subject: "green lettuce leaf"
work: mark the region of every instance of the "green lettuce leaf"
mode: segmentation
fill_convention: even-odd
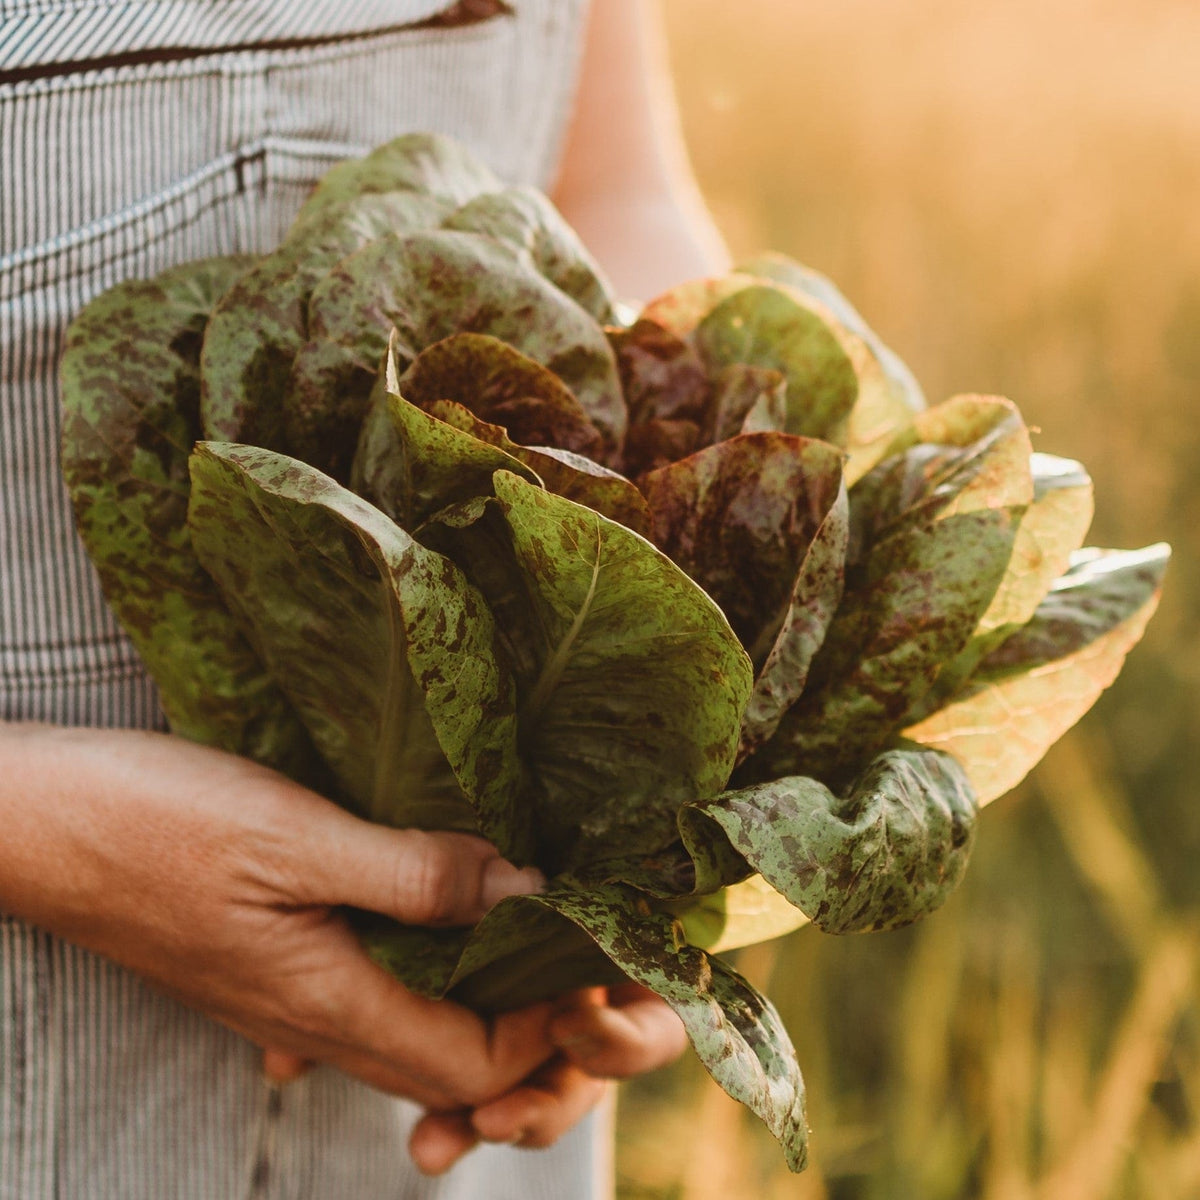
[[[343,798],[364,816],[386,824],[483,832],[510,856],[528,862],[528,817],[513,806],[520,783],[513,682],[494,655],[494,626],[485,602],[450,562],[422,546],[372,506],[308,465],[260,448],[203,442],[192,457],[192,495],[189,518],[197,553],[243,622],[267,667],[281,683],[340,785]]]
[[[207,259],[168,271],[153,281],[127,281],[92,301],[71,326],[61,367],[63,399],[63,468],[81,534],[109,602],[158,685],[163,708],[173,729],[183,736],[253,758],[312,785],[324,775],[301,723],[249,644],[195,554],[186,522],[189,491],[187,460],[199,432],[199,348],[205,325],[218,298],[251,263],[246,257]]]
[[[805,691],[783,718],[774,736],[745,764],[744,781],[761,780],[799,772],[836,783],[856,774],[904,725],[936,683],[943,664],[963,652],[993,600],[1011,560],[1018,527],[1032,493],[1027,436],[1011,404],[965,398],[928,418],[943,436],[964,444],[915,444],[883,461],[850,491],[851,535],[844,597],[811,668]]]
[[[692,336],[702,358],[713,370],[740,363],[779,371],[785,377],[788,409],[786,432],[844,443],[846,422],[858,396],[858,379],[853,365],[827,321],[775,287],[751,286],[739,291],[716,305],[698,324]]]
[[[478,234],[440,231],[403,237],[385,236],[344,259],[318,284],[309,301],[309,341],[297,356],[293,368],[290,419],[335,441],[343,428],[357,434],[393,326],[398,330],[397,350],[406,364],[428,346],[459,332],[490,333],[559,375],[611,446],[619,443],[624,430],[624,409],[612,353],[602,331],[590,315],[503,244]]]
[[[553,372],[499,339],[483,334],[461,333],[431,345],[419,354],[399,380],[398,389],[406,400],[427,410],[437,401],[453,401],[490,424],[502,426],[514,442],[539,446],[552,446],[586,455],[601,452],[602,436],[570,391]]]
[[[815,779],[797,776],[776,779],[687,806],[680,813],[680,826],[697,866],[697,888],[702,892],[724,882],[722,857],[709,853],[713,839],[726,838],[752,868],[826,933],[846,933],[888,929],[911,923],[939,907],[962,879],[973,842],[976,804],[965,774],[953,757],[925,750],[894,749],[881,754],[841,797]]]
[[[549,446],[521,446],[512,441],[502,427],[480,420],[461,406],[448,401],[437,401],[431,407],[431,412],[442,420],[486,443],[501,449],[536,475],[536,479],[550,492],[586,506],[644,536],[649,537],[652,521],[647,501],[635,485],[625,477],[579,454]]]
[[[675,812],[682,801],[719,792],[733,767],[740,718],[751,684],[751,666],[718,607],[678,568],[640,536],[590,510],[501,471],[494,482],[508,548],[491,531],[491,549],[469,540],[459,562],[488,598],[513,646],[510,659],[518,670],[521,754],[532,776],[542,865],[553,873],[610,854],[653,850],[675,836]],[[482,539],[486,518],[460,533]]]
[[[364,157],[339,163],[325,173],[298,214],[294,228],[299,228],[331,207],[366,194],[400,192],[410,194],[418,204],[423,197],[458,207],[484,193],[497,191],[503,186],[499,178],[474,155],[454,139],[431,133],[414,133],[401,136],[380,146]]]
[[[601,269],[576,233],[546,196],[532,187],[518,186],[479,195],[461,206],[442,223],[445,229],[479,233],[495,238],[520,250],[536,270],[574,300],[599,323],[608,324],[615,321],[612,290]]]
[[[212,440],[241,441],[288,453],[315,454],[314,462],[342,474],[345,464],[338,451],[347,438],[323,445],[299,426],[289,428],[292,368],[296,356],[307,340],[307,304],[314,288],[340,259],[386,234],[435,228],[452,208],[446,202],[412,192],[398,191],[363,195],[322,206],[320,212],[296,227],[280,247],[248,270],[220,299],[206,330],[201,362],[203,435]]]
[[[1128,651],[1137,643],[1157,604],[1170,549],[1158,544],[1141,551],[1085,551],[1076,556],[1073,567],[1053,586],[1030,622],[986,657],[952,702],[905,731],[912,740],[954,755],[963,765],[982,805],[1014,788],[1056,740],[1082,716],[1117,675]]]

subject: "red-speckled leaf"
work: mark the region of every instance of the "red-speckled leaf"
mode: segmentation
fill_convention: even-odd
[[[433,415],[480,440],[500,449],[534,473],[547,490],[587,507],[649,538],[652,521],[647,503],[641,492],[625,477],[598,464],[585,456],[548,446],[521,446],[512,441],[501,427],[482,421],[460,405],[447,401],[437,401],[429,408]]]
[[[743,724],[743,753],[770,737],[786,709],[802,694],[811,659],[820,646],[841,597],[848,522],[841,453],[827,443],[775,433],[740,435],[645,476],[642,485],[654,516],[656,543],[715,599],[748,652],[758,675]]]
[[[792,1171],[803,1171],[807,1160],[807,1130],[804,1085],[789,1035],[772,1004],[729,966],[693,947],[678,943],[678,929],[668,917],[655,914],[632,917],[627,890],[613,888],[586,892],[558,892],[549,897],[531,897],[526,903],[549,906],[584,930],[628,976],[664,999],[681,1019],[693,1047],[704,1066],[725,1092],[751,1109],[777,1138]]]
[[[961,426],[979,434],[963,446],[916,444],[883,462],[850,491],[851,532],[844,598],[810,671],[806,692],[784,717],[774,737],[745,764],[748,779],[760,780],[800,772],[834,783],[858,772],[919,707],[946,663],[964,650],[994,597],[1010,561],[1019,524],[1033,490],[1029,470],[1024,427],[1006,403],[965,403],[946,409],[939,431],[949,439]],[[1005,465],[1003,471],[994,468],[993,457]]]
[[[575,397],[553,372],[499,339],[484,334],[462,333],[437,342],[422,351],[399,379],[398,389],[405,399],[428,411],[436,401],[448,400],[461,405],[483,421],[503,427],[514,443],[553,446],[587,455],[600,452],[603,439]]]
[[[643,538],[589,509],[531,486],[513,475],[497,473],[495,489],[528,594],[523,640],[535,669],[519,682],[522,755],[539,789],[537,821],[544,862],[557,871],[609,854],[654,850],[674,835],[675,812],[682,801],[719,792],[732,769],[740,718],[752,681],[750,664],[719,609],[688,577]]]
[[[898,430],[910,422],[913,412],[924,406],[920,391],[907,369],[875,336],[826,279],[780,256],[766,255],[725,276],[691,281],[679,286],[650,302],[641,314],[682,338],[689,338],[700,323],[718,304],[750,287],[772,288],[824,321],[850,361],[857,379],[857,396],[845,427],[845,444],[849,455],[846,470],[847,485],[852,485],[887,453],[887,447]]]
[[[432,198],[401,192],[372,194],[327,207],[293,233],[275,252],[263,258],[235,282],[220,300],[207,327],[201,359],[202,394],[201,407],[204,436],[217,440],[240,441],[286,452],[305,448],[291,445],[286,416],[290,397],[290,377],[294,359],[307,338],[306,305],[313,289],[339,259],[386,233],[435,227],[448,208]],[[346,465],[343,444],[349,436],[343,432],[338,441],[316,447],[317,460],[340,473]]]
[[[916,378],[894,350],[888,347],[828,277],[781,254],[763,254],[738,266],[739,271],[773,280],[795,290],[827,311],[847,330],[861,339],[869,353],[864,355],[847,346],[859,375],[859,396],[851,415],[848,442],[857,461],[850,476],[852,482],[872,466],[871,455],[885,443],[889,432],[898,430],[925,407],[925,396]]]
[[[882,753],[841,796],[813,778],[794,776],[772,780],[683,808],[679,824],[697,867],[697,889],[702,892],[725,883],[723,860],[708,853],[714,841],[727,840],[767,881],[825,932],[846,933],[896,928],[919,919],[940,906],[962,879],[973,841],[976,804],[963,770],[951,756],[926,750],[897,749]]]
[[[599,266],[575,232],[545,195],[531,186],[508,187],[478,196],[460,207],[443,222],[443,228],[484,234],[515,247],[527,256],[532,266],[590,313],[597,322],[604,324],[614,321],[612,291]]]
[[[1160,544],[1141,551],[1082,551],[1068,573],[1054,585],[1029,623],[987,656],[959,694],[946,706],[906,731],[907,738],[954,755],[963,765],[983,805],[1016,786],[1052,744],[1084,714],[1113,679],[1156,608],[1170,549]]]
[[[607,332],[615,353],[631,427],[656,419],[685,419],[700,424],[709,408],[711,390],[705,367],[694,349],[684,340],[650,320],[640,319],[628,328],[610,328]]]
[[[440,232],[381,238],[341,261],[311,294],[308,311],[310,339],[294,361],[289,426],[326,439],[328,421],[357,432],[393,326],[398,330],[397,350],[406,363],[431,344],[460,332],[490,333],[547,367],[564,381],[611,446],[619,443],[624,430],[624,410],[613,356],[600,326],[585,311],[502,243],[475,233]]]
[[[647,472],[658,469],[693,453],[703,445],[702,429],[696,422],[686,419],[653,418],[629,429],[625,441],[622,460],[625,471],[640,482]]]
[[[186,523],[189,488],[187,460],[199,432],[199,349],[206,323],[217,299],[251,263],[246,257],[205,260],[166,272],[154,281],[127,281],[91,302],[71,326],[61,369],[63,397],[63,467],[80,530],[108,600],[159,687],[162,706],[177,734],[262,761],[312,785],[320,780],[319,767],[302,725],[266,672],[195,555]]]
[[[298,214],[294,228],[298,228],[330,208],[353,198],[373,193],[406,192],[432,198],[453,208],[467,203],[481,194],[498,190],[504,186],[496,175],[460,143],[450,138],[430,133],[413,133],[400,136],[378,147],[365,157],[339,163],[324,174]]]
[[[369,501],[407,531],[418,537],[426,524],[441,511],[475,497],[491,496],[494,471],[510,470],[538,484],[537,475],[505,451],[409,403],[397,390],[389,389],[382,373],[364,425],[351,476],[351,490]]]
[[[788,421],[787,382],[781,371],[736,362],[724,368],[716,374],[713,400],[704,439],[709,443],[721,442],[741,432],[784,432]]]
[[[1021,519],[1009,565],[992,601],[964,650],[944,665],[933,688],[908,718],[915,723],[942,707],[958,693],[986,655],[1031,619],[1056,578],[1066,571],[1072,555],[1082,543],[1092,516],[1092,483],[1083,467],[1077,462],[1036,453],[1030,459],[1034,498]]]
[[[786,432],[843,443],[847,421],[858,395],[858,379],[852,363],[831,326],[822,317],[773,286],[750,286],[722,301],[703,318],[692,335],[701,356],[712,371],[738,363],[781,371],[786,380],[788,405]]]
[[[197,553],[244,624],[264,662],[284,689],[337,778],[344,799],[365,817],[391,825],[484,831],[507,855],[528,861],[528,819],[513,808],[520,781],[513,682],[495,658],[493,620],[482,597],[449,561],[420,545],[379,511],[306,463],[254,447],[202,442],[192,459],[192,495],[189,520]]]

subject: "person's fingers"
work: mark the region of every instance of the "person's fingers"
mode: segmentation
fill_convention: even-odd
[[[576,1124],[603,1096],[608,1084],[561,1058],[552,1061],[520,1085],[496,1100],[475,1109],[471,1116],[471,1124],[476,1134],[485,1141],[513,1144],[531,1148],[548,1147]]]
[[[537,892],[544,886],[544,877],[534,868],[520,869],[500,857],[496,848],[482,838],[460,833],[392,829],[356,818],[331,806],[320,818],[329,828],[294,843],[294,851],[301,859],[293,865],[295,897],[300,904],[346,905],[387,915],[409,925],[444,926],[475,924],[496,903],[507,896]]]
[[[469,1112],[462,1110],[453,1112],[425,1114],[416,1124],[409,1138],[409,1154],[417,1168],[425,1175],[439,1175],[448,1170],[480,1141],[479,1136],[472,1127]]]
[[[674,1060],[687,1047],[687,1037],[681,1022],[667,1004],[649,990],[632,984],[611,989],[608,1004],[600,1004],[586,998],[558,1013],[551,1022],[550,1039],[570,1061],[592,1075],[619,1079],[656,1069]]]
[[[432,1000],[416,995],[367,957],[348,928],[334,922],[328,935],[342,938],[342,953],[328,960],[324,978],[293,989],[298,1009],[291,1020],[302,1028],[310,1021],[309,1033],[403,1073],[458,1105],[474,1106],[498,1096],[526,1077],[554,1053],[548,1031],[553,1005],[544,1003],[506,1013],[487,1021],[463,1006],[444,1000]]]
[[[290,1083],[305,1074],[312,1065],[311,1060],[289,1052],[268,1047],[263,1050],[262,1069],[267,1079],[273,1083],[282,1084]]]

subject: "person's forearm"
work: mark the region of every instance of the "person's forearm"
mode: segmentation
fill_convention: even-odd
[[[68,933],[73,913],[88,911],[96,888],[92,865],[78,847],[88,843],[86,828],[97,806],[105,806],[110,789],[90,755],[107,737],[122,736],[90,730],[67,730],[41,724],[0,722],[0,819],[5,835],[0,840],[0,909],[59,932]],[[92,794],[92,804],[78,804],[77,795],[85,785]]]
[[[410,1150],[422,1170],[440,1173],[482,1138],[547,1146],[574,1124],[605,1090],[594,1075],[626,1075],[650,1069],[680,1053],[685,1041],[679,1022],[656,997],[619,992],[611,1009],[601,1000],[559,1009],[547,1002],[485,1021],[451,1002],[422,1000],[370,962],[336,912],[344,905],[378,911],[408,924],[473,924],[499,898],[538,887],[539,876],[504,863],[490,844],[465,834],[396,830],[368,824],[261,766],[163,734],[0,724],[0,908],[114,959],[177,998],[244,1034],[290,1064],[321,1060],[433,1109],[415,1128]]]
[[[666,69],[665,46],[656,11],[643,0],[594,0],[577,106],[554,199],[608,273],[621,297],[645,300],[681,280],[725,270],[730,263],[727,250],[703,202],[688,165]]]

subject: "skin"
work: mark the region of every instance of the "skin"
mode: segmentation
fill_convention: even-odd
[[[414,924],[471,924],[504,895],[537,890],[542,880],[503,862],[486,842],[463,835],[391,830],[361,822],[322,798],[255,764],[160,733],[0,724],[0,908],[124,965],[155,986],[264,1047],[264,1073],[283,1084],[319,1061],[426,1108],[409,1144],[415,1164],[430,1175],[445,1171],[481,1140],[548,1147],[602,1098],[609,1080],[649,1071],[675,1058],[687,1044],[681,1025],[664,1003],[638,986],[590,990],[485,1021],[457,1004],[419,999],[370,962],[334,909],[341,904],[371,909]],[[661,30],[643,0],[594,0],[577,107],[554,197],[625,296],[645,298],[684,278],[724,269],[729,261],[689,175],[669,94]]]

